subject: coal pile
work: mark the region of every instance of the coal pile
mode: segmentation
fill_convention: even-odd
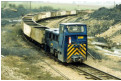
[[[99,9],[90,15],[91,18],[95,18],[99,20],[114,20],[115,21],[114,24],[118,23],[116,22],[121,22],[121,4],[117,5],[113,8],[108,9],[108,8],[103,7]]]

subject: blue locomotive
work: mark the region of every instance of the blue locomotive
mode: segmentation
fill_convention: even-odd
[[[87,58],[87,29],[86,24],[76,23],[64,23],[60,24],[59,30],[58,28],[56,28],[46,29],[45,32],[45,51],[50,53],[57,57],[59,61],[60,60],[62,62],[70,63],[73,62],[82,62],[86,60]]]

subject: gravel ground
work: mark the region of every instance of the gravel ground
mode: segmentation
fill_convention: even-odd
[[[41,58],[43,59],[47,56],[43,54],[41,54],[41,49],[39,48],[37,49],[35,45],[32,44],[27,42],[27,41],[23,36],[21,29],[21,24],[17,23],[19,24],[14,25],[14,26],[11,24],[5,26],[1,28],[1,39],[2,37],[1,42],[1,79],[4,80],[43,80],[41,79],[46,80],[62,80],[63,78],[59,76],[60,77],[56,76],[58,77],[54,76],[51,76],[51,73],[48,71],[43,71],[43,68],[38,66],[34,66],[34,64],[36,64],[42,61],[39,59]],[[39,56],[40,58],[36,58]]]

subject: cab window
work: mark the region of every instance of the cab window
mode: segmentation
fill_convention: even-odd
[[[72,26],[67,26],[68,32],[73,33],[85,32],[84,31],[84,26],[76,25]]]
[[[60,25],[60,33],[63,33],[64,27],[63,25]]]

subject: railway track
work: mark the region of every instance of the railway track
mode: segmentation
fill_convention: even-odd
[[[44,60],[41,59],[41,61],[42,61],[46,64],[52,69],[60,75],[67,80],[70,80],[68,77],[58,70],[48,63]],[[43,53],[44,53],[44,52],[43,51]]]
[[[86,64],[80,64],[82,65],[78,64],[80,65],[71,65],[68,67],[72,67],[70,68],[77,70],[80,74],[85,75],[87,76],[85,78],[89,79],[100,80],[121,80],[121,79],[115,76],[108,73],[102,71],[93,67]]]
[[[73,69],[74,70],[75,70],[81,75],[85,75],[85,78],[89,79],[90,81],[90,79],[93,80],[121,80],[121,78],[119,78],[111,74],[105,72],[93,67],[83,63],[83,64],[78,63],[76,64],[66,64],[62,63],[59,61],[57,61],[59,60],[50,54],[47,54],[48,56],[56,61],[60,62],[58,63],[60,64]],[[46,54],[46,53],[45,52],[45,54]]]
[[[62,23],[70,22],[72,19],[73,21],[79,17],[75,16],[77,17],[73,16],[70,16],[72,17],[67,17],[66,19],[62,20],[55,25],[55,27],[59,27],[59,24]]]
[[[75,16],[66,16],[68,17],[60,18],[58,20],[58,18],[54,20],[53,19],[49,20],[49,22],[45,24],[46,27],[55,28],[57,28],[58,27],[60,23],[65,23],[73,19],[75,19]],[[41,22],[38,22],[43,25],[45,25]],[[46,20],[45,22],[47,22]],[[77,18],[77,17],[76,16],[76,18]]]
[[[81,64],[80,66],[80,63],[76,64],[66,64],[62,63],[59,61],[57,61],[59,60],[50,54],[48,54],[44,52],[44,54],[47,54],[51,59],[55,59],[54,60],[59,62],[59,64],[60,64],[73,69],[74,70],[75,70],[81,75],[85,75],[85,78],[89,79],[90,81],[90,79],[93,80],[121,80],[121,78],[119,78],[111,74],[105,72],[93,67],[86,64]],[[44,51],[44,50],[43,49],[43,51]],[[80,76],[80,78],[81,78],[81,77]]]

